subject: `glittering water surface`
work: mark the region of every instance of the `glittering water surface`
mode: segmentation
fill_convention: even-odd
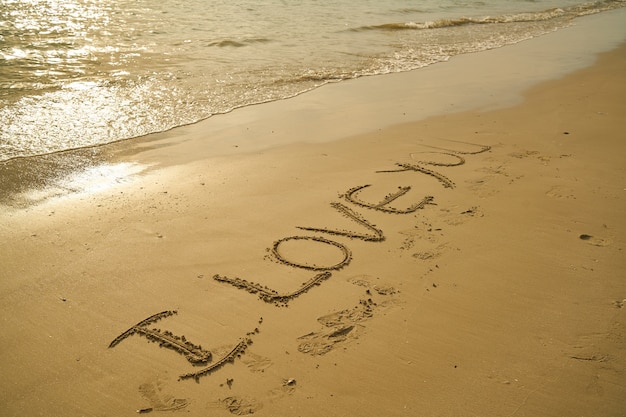
[[[0,0],[0,160],[111,142],[187,124],[241,106],[289,97],[329,82],[362,76],[410,70],[446,60],[453,55],[503,46],[564,27],[578,16],[625,6],[625,0],[608,0],[585,3],[575,0],[494,0],[477,2],[454,0],[392,0],[388,1],[316,0],[170,0],[163,2],[145,0]]]

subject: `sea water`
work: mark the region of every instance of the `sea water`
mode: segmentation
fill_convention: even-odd
[[[566,27],[579,17],[626,6],[626,0],[610,0],[583,2],[576,0],[376,0],[23,0],[0,0],[0,161],[107,143],[170,129],[248,105],[291,97],[329,83],[365,76],[413,70],[448,60],[451,56],[505,46]]]

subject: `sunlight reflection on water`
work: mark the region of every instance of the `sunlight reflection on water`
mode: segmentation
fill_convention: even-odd
[[[32,188],[14,197],[14,201],[19,203],[16,205],[26,206],[34,204],[38,204],[56,198],[61,198],[69,195],[76,196],[82,196],[89,195],[105,191],[121,184],[131,183],[137,175],[145,171],[149,166],[136,163],[108,163],[91,166],[78,170],[66,176],[54,180],[54,182],[43,187]]]
[[[321,1],[305,0],[233,1],[221,0],[0,0],[0,127],[0,161],[113,142],[181,126],[243,106],[286,98],[331,82],[362,76],[411,70],[446,60],[454,55],[499,47],[563,27],[575,17],[607,8],[622,7],[625,0],[594,0],[584,7],[572,7],[582,0],[547,0],[539,2],[524,0],[487,0],[479,2],[462,2],[454,0]]]
[[[67,177],[59,181],[59,186],[74,192],[90,194],[106,190],[118,184],[124,183],[132,181],[132,176],[139,174],[145,170],[147,166],[136,163],[123,162],[125,163],[106,164],[91,166],[81,171],[74,173]]]

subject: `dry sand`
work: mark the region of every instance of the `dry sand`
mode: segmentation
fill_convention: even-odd
[[[396,96],[397,108],[366,87],[390,81],[399,90],[460,65],[453,62],[412,73],[326,87],[296,99],[242,110],[192,126],[136,141],[85,152],[106,162],[71,174],[58,169],[46,188],[28,189],[41,182],[35,175],[19,177],[20,161],[4,166],[4,206],[0,212],[1,416],[131,416],[140,411],[157,415],[368,416],[626,416],[626,287],[625,272],[626,148],[626,45],[599,56],[595,65],[532,87],[515,107],[484,110],[520,100],[516,90],[505,88],[511,77],[522,87],[534,77],[507,73],[494,83],[467,76],[485,95],[482,109],[423,118],[430,103],[459,104],[448,96],[428,101],[410,94]],[[356,88],[370,100],[339,113],[325,113],[324,101],[349,96]],[[482,55],[513,57],[516,50],[541,51],[558,34]],[[460,62],[473,65],[486,59],[459,58]],[[475,74],[481,67],[465,67],[461,71]],[[258,147],[254,138],[273,147]]]

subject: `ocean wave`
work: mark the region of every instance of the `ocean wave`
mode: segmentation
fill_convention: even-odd
[[[337,25],[321,30],[314,21],[301,21],[290,30],[265,23],[254,31],[249,29],[259,20],[236,11],[232,16],[247,24],[235,31],[227,20],[211,27],[201,18],[196,25],[172,26],[176,19],[156,19],[151,9],[133,19],[127,16],[133,34],[113,20],[111,25],[95,32],[92,38],[73,37],[74,44],[66,46],[67,36],[51,37],[42,42],[34,32],[14,29],[11,40],[0,46],[0,163],[11,159],[109,143],[181,126],[245,106],[293,97],[326,84],[359,77],[408,71],[445,61],[456,55],[496,48],[548,33],[570,24],[574,17],[626,6],[626,0],[602,0],[566,8],[554,8],[532,13],[519,13],[520,9],[508,7],[510,14],[483,11],[480,17],[435,20],[431,22],[392,23],[374,26],[358,26],[373,20],[365,10],[351,32]],[[196,10],[179,12],[165,2],[154,3],[182,21],[202,10],[203,0],[197,0]],[[412,8],[388,10],[383,5],[376,17],[392,14],[417,12]],[[23,15],[35,19],[39,14],[48,25],[48,16],[25,9]],[[134,0],[110,0],[120,7]],[[447,3],[441,2],[434,14]],[[97,27],[98,17],[90,27]],[[160,29],[153,31],[154,21]]]
[[[535,12],[530,12],[511,14],[507,14],[499,16],[467,17],[462,17],[447,19],[440,19],[432,21],[418,22],[388,23],[378,25],[364,26],[348,29],[348,31],[355,32],[376,30],[381,31],[396,31],[437,29],[470,25],[499,24],[537,22],[548,21],[554,19],[563,18],[572,19],[578,17],[597,13],[622,7],[626,7],[626,0],[600,0],[581,4],[564,8],[553,8]]]
[[[245,47],[253,44],[264,43],[268,43],[273,41],[271,39],[263,38],[248,38],[250,39],[237,40],[229,39],[217,40],[207,43],[207,46],[226,47]]]

